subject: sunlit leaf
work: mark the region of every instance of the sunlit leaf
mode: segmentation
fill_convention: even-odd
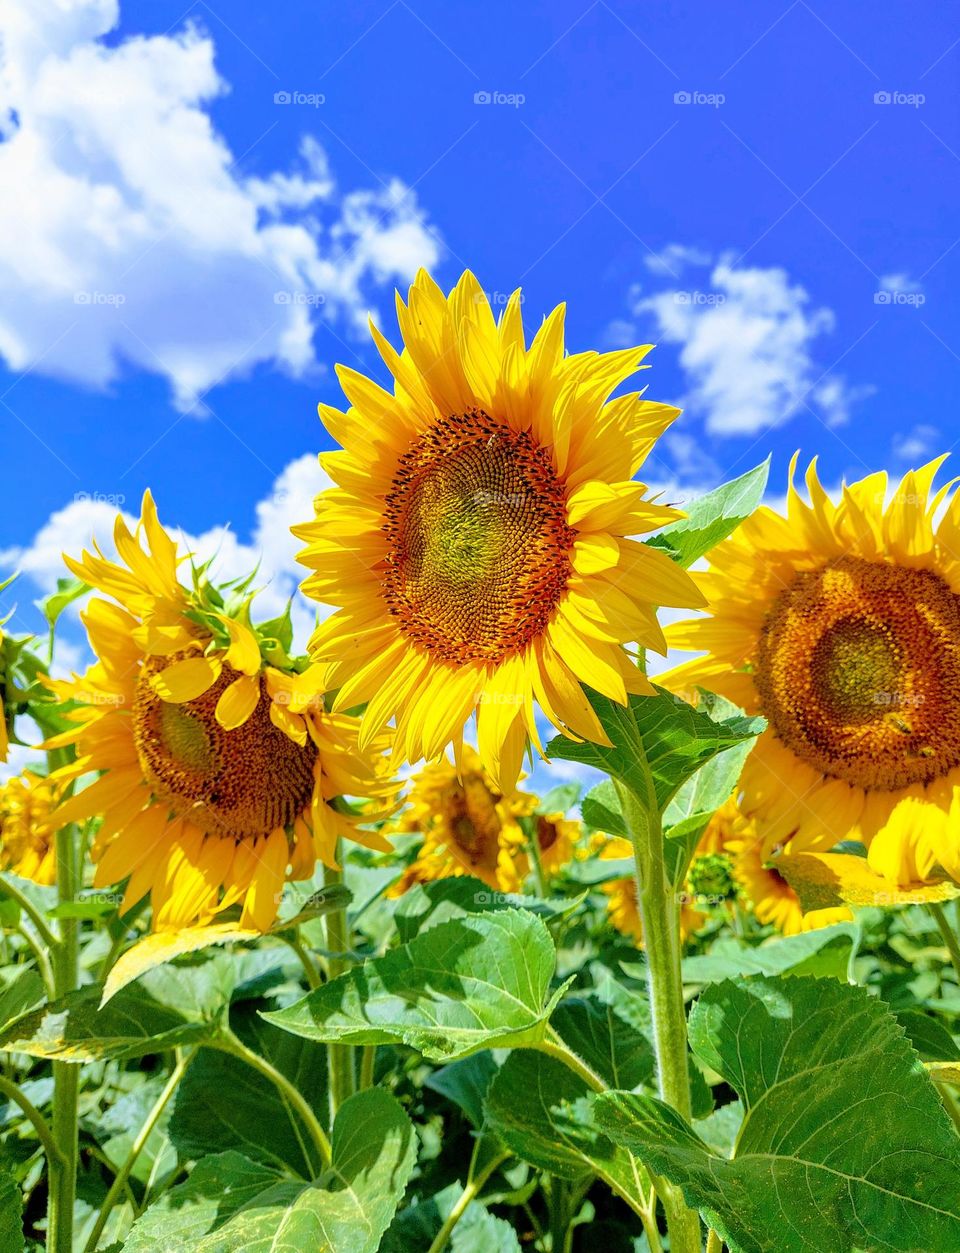
[[[699,1137],[671,1108],[650,1097],[611,1092],[596,1099],[596,1121],[613,1140],[636,1153],[650,1169],[676,1184],[732,1248],[745,1253],[850,1253],[850,1249],[925,1250],[960,1248],[960,1141],[922,1065],[887,1008],[863,989],[832,980],[754,977],[707,988],[690,1015],[690,1041],[695,1053],[740,1095],[746,1111],[732,1160]]]
[[[284,1029],[317,1041],[363,1044],[405,1043],[435,1061],[453,1061],[484,1048],[521,1046],[542,1039],[553,1004],[548,998],[557,955],[544,922],[525,911],[512,909],[467,916],[434,926],[403,946],[350,971],[315,990],[294,1005],[264,1017]]]

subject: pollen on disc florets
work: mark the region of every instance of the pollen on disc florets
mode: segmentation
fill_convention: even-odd
[[[816,570],[800,573],[778,597],[765,621],[753,676],[763,711],[777,735],[793,752],[825,774],[868,790],[886,791],[930,782],[960,764],[960,599],[935,572],[843,556]]]
[[[150,678],[178,658],[149,658],[140,670],[133,709],[134,736],[141,767],[157,798],[168,803],[173,813],[186,817],[207,834],[251,840],[291,825],[310,803],[315,784],[313,768],[318,751],[308,739],[306,746],[298,745],[272,723],[269,715],[270,701],[261,676],[261,697],[248,720],[230,731],[221,727],[215,716],[217,702],[224,689],[240,675],[225,664],[218,679],[207,692],[193,700],[176,704],[163,701],[152,688]]]
[[[566,521],[566,489],[556,475],[550,453],[527,431],[516,431],[477,409],[442,419],[417,438],[401,458],[386,502],[384,530],[389,543],[383,587],[385,601],[403,633],[441,659],[459,665],[471,662],[497,662],[524,647],[545,629],[563,594],[572,569],[570,555],[576,533]]]

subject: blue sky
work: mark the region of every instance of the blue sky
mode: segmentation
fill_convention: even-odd
[[[79,547],[121,505],[131,512],[149,485],[164,517],[239,568],[261,548],[279,600],[296,577],[286,530],[320,484],[311,457],[326,444],[315,403],[339,401],[332,365],[341,360],[384,377],[363,329],[367,309],[392,333],[392,290],[426,260],[446,287],[469,265],[495,300],[522,284],[529,325],[566,299],[571,349],[654,341],[649,394],[687,407],[650,473],[679,501],[774,454],[773,488],[779,495],[791,451],[820,454],[829,484],[885,466],[896,471],[953,445],[960,342],[957,320],[958,234],[960,23],[944,4],[772,3],[442,3],[437,0],[356,0],[348,5],[220,3],[12,0],[3,19],[0,179],[11,194],[0,213],[0,415],[7,464],[0,541],[3,568],[21,567],[16,627],[36,622],[28,603],[53,580],[59,546]]]

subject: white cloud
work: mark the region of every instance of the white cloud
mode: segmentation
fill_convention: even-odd
[[[172,34],[116,40],[112,33],[120,18],[117,0],[1,0],[0,5],[0,183],[9,190],[0,203],[0,355],[12,370],[35,370],[86,385],[105,387],[128,365],[165,376],[184,410],[221,379],[267,364],[298,376],[316,367],[312,337],[319,318],[363,318],[375,283],[409,278],[418,264],[435,264],[440,249],[415,200],[399,180],[375,190],[337,191],[322,147],[309,136],[301,142],[299,169],[248,179],[237,170],[238,157],[216,131],[206,109],[228,87],[216,72],[213,40],[191,25]]]
[[[261,621],[280,614],[293,596],[292,613],[297,648],[304,649],[318,612],[323,615],[324,608],[294,592],[307,571],[295,561],[302,544],[290,534],[290,525],[312,517],[313,496],[332,484],[312,452],[290,462],[255,508],[255,522],[249,541],[241,541],[228,526],[215,526],[195,536],[180,530],[181,551],[193,553],[198,563],[213,558],[212,575],[218,581],[247,575],[258,566],[255,586],[261,589],[254,604],[254,618]],[[58,578],[67,574],[61,554],[79,555],[95,536],[108,558],[114,555],[112,536],[117,507],[102,500],[76,499],[51,515],[29,545],[3,553],[4,568],[18,569],[42,596],[54,590]],[[61,673],[82,664],[84,656],[75,629],[76,606],[64,615],[62,631],[58,628],[56,668]],[[159,506],[161,519],[170,532],[177,533],[176,522],[164,513],[161,500]],[[121,511],[130,526],[135,525],[135,519],[125,510]],[[19,599],[26,599],[26,593],[18,588]]]
[[[907,272],[896,272],[880,276],[878,290],[899,293],[915,294],[922,291],[922,285],[919,280],[914,280]]]
[[[917,424],[909,431],[898,435],[894,438],[892,451],[895,457],[901,462],[916,466],[931,456],[936,448],[944,443],[943,435],[936,427],[928,424]]]
[[[644,263],[655,275],[666,277],[676,277],[685,269],[698,266],[709,266],[712,261],[711,255],[698,247],[673,243],[667,245],[658,252],[645,256]]]
[[[808,293],[780,268],[745,268],[721,258],[705,276],[702,288],[683,290],[673,288],[635,299],[631,307],[634,318],[655,317],[662,342],[679,345],[679,361],[689,380],[690,390],[681,402],[691,417],[702,417],[708,431],[723,435],[744,435],[784,424],[803,405],[811,407],[830,426],[846,421],[852,405],[873,389],[851,386],[838,374],[821,377],[822,368],[815,359],[816,340],[834,330],[835,316],[828,308],[811,308]],[[707,255],[675,244],[662,252],[674,264],[702,264]],[[621,321],[617,332],[626,334]]]

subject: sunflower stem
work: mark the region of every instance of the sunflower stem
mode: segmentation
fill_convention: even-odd
[[[331,1125],[341,1105],[356,1091],[355,1046],[347,1044],[327,1044]],[[328,960],[328,979],[333,980],[350,967],[350,963],[338,955],[348,952],[349,938],[346,907],[342,906],[330,911],[326,917],[326,931],[327,947],[330,953]],[[343,883],[343,873],[340,868],[335,869],[325,865],[323,875],[324,886]],[[339,840],[335,856],[342,860]]]
[[[642,925],[660,1097],[689,1122],[692,1112],[687,1052],[687,1027],[680,967],[679,904],[666,872],[661,817],[648,771],[647,797],[642,798],[620,781],[614,779],[634,853],[640,918]],[[701,1245],[699,1216],[686,1206],[680,1190],[662,1180],[658,1189],[666,1214],[673,1253],[699,1253]]]
[[[481,1142],[479,1136],[475,1143],[466,1185],[458,1198],[429,1248],[428,1253],[439,1253],[446,1245],[454,1229],[470,1204],[479,1194],[487,1181],[496,1169],[509,1157],[508,1153],[493,1156],[489,1158],[483,1166],[474,1173],[478,1158],[478,1150]]]
[[[936,923],[949,954],[951,962],[959,980],[960,980],[960,942],[951,926],[941,905],[930,902],[927,906]]]
[[[53,1138],[51,1129],[43,1116],[29,1100],[16,1083],[0,1075],[0,1095],[17,1104],[34,1128],[50,1163],[64,1163],[64,1157],[59,1147]]]
[[[85,1246],[85,1253],[92,1253],[96,1249],[109,1217],[127,1183],[135,1163],[178,1085],[186,1069],[198,1049],[194,1048],[187,1055],[178,1054],[176,1063],[165,1086],[148,1114],[133,1142],[126,1158],[115,1176],[101,1207],[95,1224]]]
[[[266,1058],[250,1049],[228,1027],[211,1042],[212,1047],[233,1055],[245,1062],[264,1076],[275,1086],[283,1099],[296,1111],[309,1134],[319,1156],[322,1169],[329,1167],[332,1161],[332,1152],[330,1142],[312,1107],[296,1086]]]
[[[52,1065],[54,1084],[52,1119],[52,1135],[63,1159],[49,1162],[49,1186],[47,1246],[50,1253],[73,1253],[73,1224],[78,1156],[78,1104],[80,1067],[74,1063],[54,1061]],[[59,920],[59,939],[52,949],[52,963],[55,993],[58,999],[77,988],[79,971],[78,946],[78,918],[62,916]],[[57,832],[55,836],[58,898],[60,904],[69,904],[75,900],[79,883],[76,826],[68,825]]]

